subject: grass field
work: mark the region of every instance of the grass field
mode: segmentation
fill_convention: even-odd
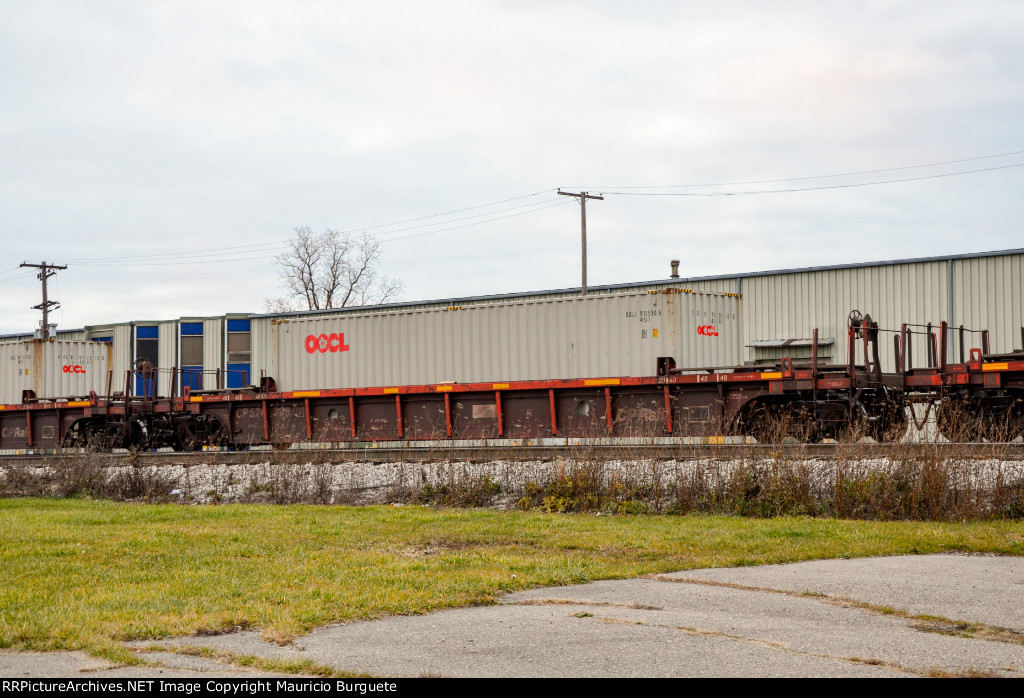
[[[221,632],[239,628],[258,628],[279,642],[326,623],[493,602],[503,591],[708,566],[750,565],[820,558],[955,551],[1024,555],[1024,522],[873,522],[802,518],[761,519],[701,516],[595,516],[485,510],[439,510],[416,506],[349,507],[232,505],[216,506],[143,505],[84,500],[0,499],[0,647],[42,650],[83,648],[101,652],[121,640]]]

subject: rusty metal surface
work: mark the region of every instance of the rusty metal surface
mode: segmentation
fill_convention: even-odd
[[[718,460],[741,459],[756,461],[776,460],[780,461],[848,459],[853,452],[862,459],[918,458],[996,459],[1015,462],[1024,461],[1024,443],[998,444],[956,444],[942,443],[920,444],[880,444],[864,442],[855,445],[834,443],[766,445],[735,443],[716,444],[682,443],[642,444],[605,442],[527,445],[516,439],[468,446],[449,443],[417,444],[406,443],[383,445],[364,444],[357,447],[324,449],[318,448],[295,448],[277,450],[266,447],[240,451],[207,451],[190,453],[163,451],[136,453],[119,452],[106,454],[88,453],[88,457],[111,467],[128,464],[159,465],[235,464],[267,462],[297,464],[312,462],[449,462],[529,461],[576,457],[623,461],[642,460]],[[17,454],[0,454],[0,462],[30,466],[50,465],[61,460],[81,458],[86,453],[73,448],[60,453]]]

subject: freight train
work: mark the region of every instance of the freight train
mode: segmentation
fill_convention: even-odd
[[[347,387],[326,383],[321,388],[279,390],[273,377],[262,375],[237,387],[194,389],[195,379],[177,367],[165,370],[144,359],[114,382],[114,370],[108,370],[105,390],[54,398],[23,389],[21,403],[0,405],[0,449],[34,450],[87,448],[93,450],[170,448],[189,451],[209,448],[288,447],[293,444],[427,441],[687,437],[720,444],[731,434],[763,442],[781,439],[816,441],[852,433],[882,442],[902,439],[912,419],[922,419],[933,410],[939,431],[950,440],[1010,441],[1024,435],[1024,351],[991,354],[987,334],[950,329],[944,322],[934,327],[903,324],[898,330],[883,330],[868,316],[853,310],[847,321],[847,362],[836,364],[819,359],[817,329],[813,333],[810,358],[783,357],[773,365],[734,365],[678,368],[674,356],[654,356],[648,375],[474,381]],[[345,338],[313,335],[310,354],[344,350]],[[882,371],[880,337],[891,332],[894,371]],[[914,343],[923,341],[928,356],[924,366],[913,366]],[[82,376],[73,369],[64,372],[72,380]],[[975,336],[981,339],[979,348],[967,345]],[[690,318],[706,331],[710,323]],[[103,357],[88,355],[100,366]]]

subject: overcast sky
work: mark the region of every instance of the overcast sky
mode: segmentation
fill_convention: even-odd
[[[31,331],[39,322],[40,283],[21,261],[68,264],[53,280],[50,294],[63,304],[53,319],[66,328],[104,322],[263,310],[265,298],[282,294],[272,259],[296,227],[374,232],[383,241],[383,272],[404,280],[406,301],[579,286],[579,206],[556,188],[607,194],[587,206],[590,285],[665,278],[674,257],[686,276],[1021,248],[1024,171],[1024,142],[1024,2],[1000,2],[540,2],[89,2],[32,0],[0,3],[0,332]],[[746,193],[922,178],[915,181],[784,193]],[[730,193],[734,196],[626,196],[609,192]],[[758,184],[727,184],[874,171],[870,174]],[[398,222],[494,203],[406,224]]]

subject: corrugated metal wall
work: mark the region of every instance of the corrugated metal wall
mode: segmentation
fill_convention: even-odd
[[[430,310],[369,314],[339,314],[329,318],[305,318],[276,323],[253,322],[255,362],[270,360],[271,370],[280,390],[427,384],[449,381],[461,382],[641,375],[654,375],[659,356],[674,356],[680,366],[734,365],[739,359],[740,340],[739,299],[721,294],[643,292],[555,298],[500,304],[483,304],[448,310]],[[341,333],[349,349],[339,351]]]
[[[203,366],[204,372],[213,372],[225,368],[224,363],[225,342],[224,335],[224,318],[214,318],[203,320]],[[208,373],[204,379],[204,387],[208,380],[212,379],[212,375]]]
[[[177,366],[178,348],[178,321],[173,321],[158,323],[159,352],[158,357],[158,368],[167,369]],[[165,396],[169,395],[171,391],[171,370],[160,370],[158,385],[158,395]]]
[[[820,338],[834,337],[836,341],[835,362],[846,362],[847,335],[846,320],[851,310],[856,309],[871,316],[884,329],[898,330],[902,322],[925,324],[929,322],[937,323],[946,317],[948,288],[946,263],[931,262],[748,277],[744,279],[744,343],[759,339],[810,338],[813,329],[818,328]],[[894,370],[893,334],[882,333],[878,342],[884,370]],[[926,362],[926,344],[917,340],[914,346],[914,364],[920,366]]]
[[[973,258],[952,261],[953,289],[951,322],[955,327],[961,324],[970,329],[990,329],[991,351],[1005,353],[1021,347],[1020,327],[1024,322],[1024,255],[1013,255]],[[979,338],[973,346],[981,346]]]
[[[102,395],[110,359],[111,349],[108,344],[86,341],[53,340],[0,344],[0,403],[9,404],[21,403],[23,390],[33,390],[38,398],[86,397],[91,390]]]
[[[113,368],[112,387],[112,392],[122,392],[125,388],[126,374],[132,368],[133,356],[133,324],[121,324],[113,326],[113,333],[114,343],[112,364]]]

